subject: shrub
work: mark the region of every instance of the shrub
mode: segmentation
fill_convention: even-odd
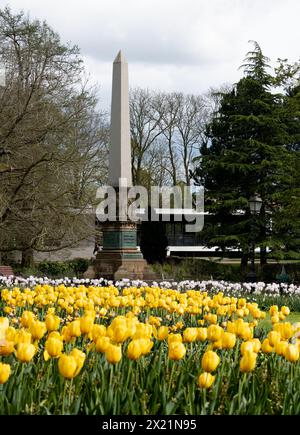
[[[70,272],[70,267],[68,263],[67,262],[51,261],[45,261],[47,260],[40,262],[37,267],[39,272],[43,273],[47,276],[64,276],[69,270]]]
[[[68,264],[69,264],[70,268],[73,270],[76,275],[77,276],[82,275],[87,269],[90,263],[90,261],[86,259],[82,258],[75,258],[77,259],[70,260]]]

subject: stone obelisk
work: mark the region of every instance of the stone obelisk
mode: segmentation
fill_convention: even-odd
[[[132,186],[131,165],[131,154],[130,131],[129,102],[128,75],[128,64],[122,52],[120,50],[113,64],[112,98],[111,105],[111,118],[110,139],[109,162],[109,185],[115,187],[119,187],[119,179],[126,179],[128,187]]]
[[[102,223],[103,244],[103,248],[97,255],[95,263],[95,274],[98,278],[102,277],[107,279],[118,280],[123,278],[134,279],[153,279],[157,278],[150,267],[147,264],[137,246],[137,230],[136,223],[129,220],[118,214],[120,178],[128,187],[132,186],[131,163],[131,151],[129,105],[128,64],[123,54],[120,50],[113,64],[112,100],[111,109],[111,123],[109,157],[109,185],[115,188],[117,196],[117,213],[116,220]]]

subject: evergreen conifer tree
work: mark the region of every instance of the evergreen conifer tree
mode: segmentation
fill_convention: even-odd
[[[269,59],[264,56],[258,43],[254,42],[254,49],[248,53],[243,65],[244,77],[228,92],[222,94],[219,110],[207,126],[208,141],[201,147],[201,155],[194,176],[195,180],[205,186],[206,210],[212,214],[211,222],[205,225],[203,235],[208,246],[219,245],[225,252],[227,248],[240,248],[242,252],[242,265],[246,266],[249,256],[249,247],[253,239],[260,248],[261,264],[266,263],[266,248],[269,247],[274,250],[283,245],[282,234],[272,229],[273,221],[280,210],[284,208],[283,201],[284,193],[294,184],[295,168],[292,154],[287,146],[291,140],[291,134],[284,111],[284,94],[274,92],[275,78],[269,71]],[[250,214],[249,200],[252,195],[257,195],[263,200],[259,216]]]

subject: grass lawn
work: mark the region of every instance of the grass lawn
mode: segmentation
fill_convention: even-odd
[[[258,325],[258,327],[266,330],[267,331],[273,330],[272,329],[272,325],[271,321],[270,316],[271,315],[267,314],[266,319],[260,321]],[[300,322],[300,312],[293,312],[284,320],[287,322],[293,323]]]

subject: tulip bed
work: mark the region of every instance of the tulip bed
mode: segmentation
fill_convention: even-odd
[[[269,305],[267,309],[253,299],[253,291],[246,298],[210,285],[209,290],[178,287],[174,289],[165,285],[134,285],[128,282],[114,284],[101,282],[71,283],[63,282],[33,283],[13,281],[1,289],[0,314],[0,414],[131,414],[135,415],[204,414],[300,414],[300,322],[289,323],[290,309],[283,304]],[[271,331],[262,328],[266,316],[270,319]]]

